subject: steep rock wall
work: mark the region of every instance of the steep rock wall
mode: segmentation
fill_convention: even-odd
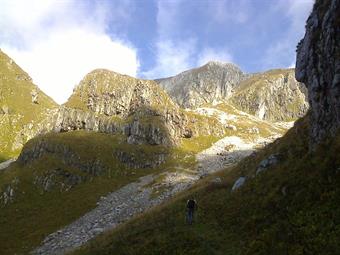
[[[309,94],[309,100],[311,108],[311,147],[323,140],[326,136],[335,134],[340,126],[340,0],[317,0],[306,24],[306,32],[304,37],[297,47],[296,79],[306,84]]]
[[[169,94],[174,101],[184,108],[196,108],[204,104],[219,101],[228,98],[237,84],[247,76],[236,65],[217,62],[208,62],[207,64],[201,67],[186,71],[173,77],[156,80]]]
[[[251,77],[243,81],[236,87],[235,91],[229,100],[232,104],[240,110],[247,112],[260,118],[261,119],[272,121],[291,121],[304,116],[308,109],[308,101],[307,90],[305,85],[296,81],[294,69],[277,69],[266,72],[255,74]]]

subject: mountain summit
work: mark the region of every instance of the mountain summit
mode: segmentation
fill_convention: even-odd
[[[163,79],[156,80],[168,93],[173,100],[183,107],[194,109],[209,104],[215,104],[221,102],[228,102],[232,104],[240,110],[256,116],[262,119],[272,121],[291,121],[304,116],[308,109],[308,99],[307,91],[304,84],[297,82],[294,76],[294,69],[278,69],[252,74],[245,74],[236,64],[211,61],[200,67],[183,72],[175,76]]]
[[[185,108],[195,108],[207,103],[217,102],[227,98],[230,96],[233,90],[237,85],[241,81],[247,77],[238,66],[230,63],[224,63],[212,61],[200,67],[189,70],[172,77],[156,80],[169,94],[179,105]]]

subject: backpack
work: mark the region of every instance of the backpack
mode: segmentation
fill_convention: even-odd
[[[194,209],[195,207],[196,202],[194,200],[190,199],[191,200],[188,200],[187,204],[187,208],[190,209]]]

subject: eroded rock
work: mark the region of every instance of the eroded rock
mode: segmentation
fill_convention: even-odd
[[[311,107],[310,122],[311,147],[312,149],[328,135],[335,135],[340,125],[340,25],[340,21],[339,17],[340,9],[340,0],[317,0],[315,4],[312,12],[307,20],[305,37],[300,41],[297,47],[296,79],[305,83],[308,89],[309,97],[309,102]]]

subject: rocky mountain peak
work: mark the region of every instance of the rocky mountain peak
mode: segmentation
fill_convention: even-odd
[[[241,69],[236,65],[232,63],[227,62],[223,62],[215,60],[210,60],[212,61],[209,61],[204,65],[202,67],[206,66],[212,68],[217,68],[215,67],[222,68],[232,68],[239,69],[241,72]]]
[[[181,113],[179,108],[159,86],[153,81],[137,79],[126,75],[122,75],[108,70],[99,69],[93,71],[86,76],[75,89],[73,93],[65,105],[68,108],[77,110],[77,121],[69,117],[75,115],[74,110],[67,110],[62,112],[58,126],[62,127],[62,129],[80,129],[89,127],[92,130],[100,129],[99,124],[98,117],[105,118],[108,124],[102,129],[109,132],[117,132],[117,129],[127,135],[129,143],[138,144],[144,143],[153,144],[161,144],[168,145],[176,143],[178,138],[185,135],[187,118]],[[88,124],[93,122],[93,126]]]
[[[167,95],[154,81],[142,80],[103,69],[98,69],[87,74],[77,87],[65,105],[69,107],[111,116],[125,117],[137,111],[140,107],[148,108],[155,111],[162,111],[166,108],[178,108]]]
[[[217,62],[218,61],[211,61],[200,67],[183,72],[175,76],[157,80],[158,83],[168,92],[172,99],[178,103],[181,106],[185,108],[196,108],[207,103],[217,102],[230,96],[234,88],[245,76],[241,69],[234,64]]]
[[[327,136],[336,134],[340,124],[340,30],[340,0],[317,0],[315,4],[312,12],[307,20],[305,37],[300,41],[297,47],[296,79],[306,84],[309,94],[309,100],[311,108],[311,143],[312,147],[321,141]]]

